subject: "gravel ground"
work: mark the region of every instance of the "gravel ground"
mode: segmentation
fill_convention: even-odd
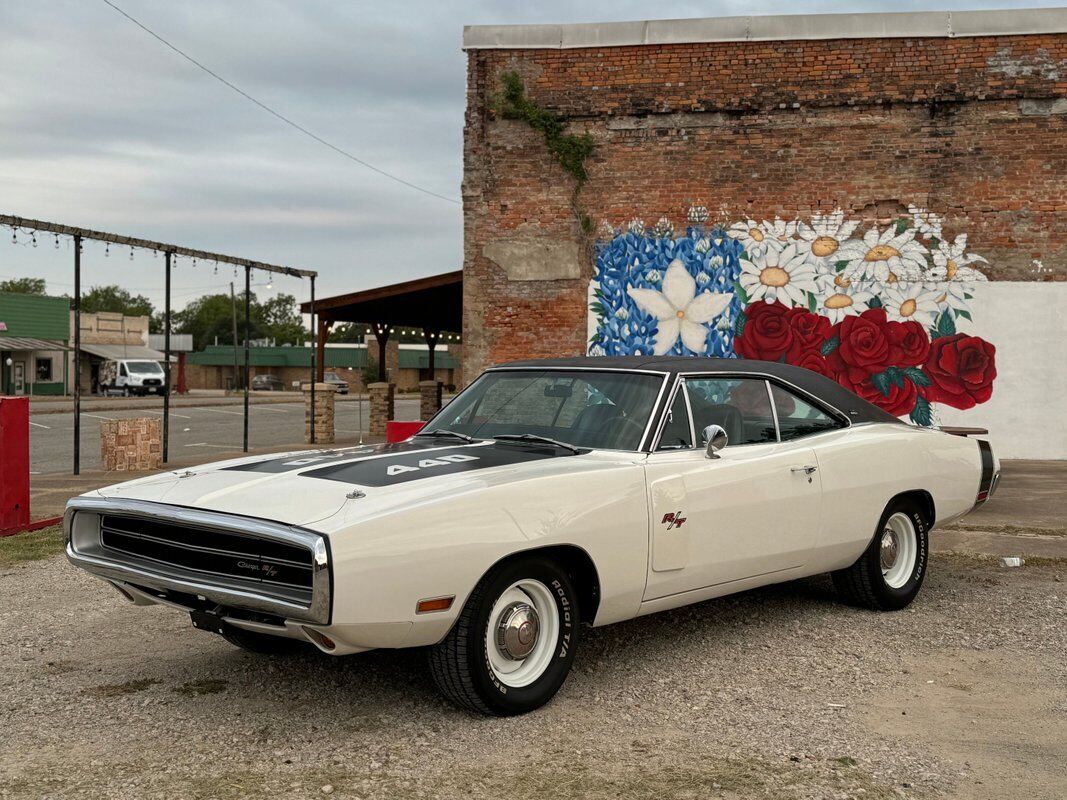
[[[884,616],[840,606],[825,578],[802,581],[586,632],[571,676],[556,700],[539,712],[513,719],[477,718],[456,710],[436,696],[419,651],[377,652],[340,659],[315,654],[266,659],[235,650],[217,636],[193,630],[183,615],[163,608],[134,608],[104,584],[69,568],[61,557],[0,568],[0,798],[72,797],[251,798],[271,797],[448,798],[729,798],[1064,797],[1067,791],[1061,768],[1067,751],[1067,639],[1064,561],[1004,570],[995,561],[935,554],[924,592],[909,611]],[[1008,754],[988,762],[983,752]]]

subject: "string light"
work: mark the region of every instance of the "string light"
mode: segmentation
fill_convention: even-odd
[[[131,261],[135,260],[134,259],[134,249],[131,245],[129,259]]]
[[[213,271],[214,276],[215,275],[218,275],[218,265],[216,261]]]
[[[32,245],[35,249],[38,245],[35,233],[34,231],[32,234],[31,232],[32,243]]]
[[[59,243],[59,239],[58,235],[55,235],[55,249],[59,249],[60,244]]]
[[[109,243],[105,243],[105,257],[109,259]]]
[[[273,283],[272,278],[269,278],[266,287],[267,290],[272,290],[273,288]]]
[[[12,244],[16,244],[18,243],[17,238],[16,231],[13,227],[12,232]]]

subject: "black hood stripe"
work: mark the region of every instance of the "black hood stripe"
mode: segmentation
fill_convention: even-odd
[[[409,452],[383,458],[365,458],[357,461],[331,465],[305,472],[304,476],[370,487],[390,486],[417,480],[490,468],[514,465],[551,458],[572,455],[572,453],[552,447],[498,444],[463,446],[427,452]]]
[[[412,439],[398,443],[371,445],[330,450],[312,451],[307,453],[257,461],[224,468],[224,470],[241,471],[276,474],[302,470],[317,466],[336,465],[376,456],[440,449],[449,446],[439,438],[433,439],[427,437],[420,439]]]

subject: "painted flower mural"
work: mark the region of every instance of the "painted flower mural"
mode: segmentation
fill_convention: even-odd
[[[914,206],[887,226],[872,226],[857,236],[860,223],[846,219],[843,211],[815,215],[809,220],[740,221],[724,227],[707,227],[708,211],[697,205],[688,214],[689,227],[677,238],[670,221],[663,217],[650,229],[635,218],[623,229],[611,228],[597,247],[596,276],[591,286],[589,353],[594,355],[669,354],[751,358],[786,362],[822,373],[890,412],[924,426],[935,423],[935,402],[964,410],[989,400],[996,376],[995,347],[979,337],[957,331],[957,319],[971,321],[975,284],[987,281],[977,266],[987,260],[967,250],[967,234],[942,240],[943,221],[935,213]]]

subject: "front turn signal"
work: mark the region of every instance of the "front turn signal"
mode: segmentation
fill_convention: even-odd
[[[454,596],[448,596],[422,600],[418,601],[415,613],[419,614],[444,611],[449,609],[453,603],[455,598]]]

